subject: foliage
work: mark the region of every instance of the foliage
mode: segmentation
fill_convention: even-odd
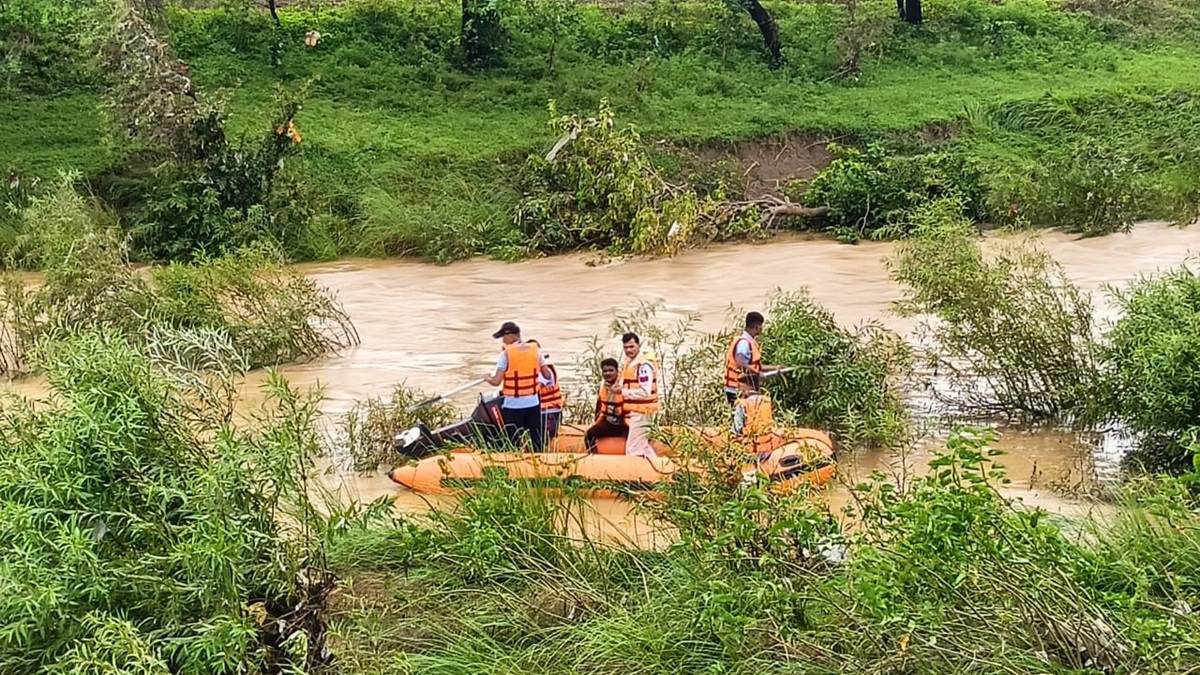
[[[410,412],[409,408],[430,398],[425,392],[400,384],[395,387],[388,399],[372,397],[358,402],[340,421],[343,444],[339,444],[339,449],[344,449],[353,468],[359,471],[376,471],[383,462],[394,462],[398,459],[395,452],[395,435],[419,424],[424,424],[433,429],[458,421],[462,416],[453,405],[445,402],[436,402]]]
[[[863,237],[876,238],[908,235],[912,210],[931,200],[942,198],[956,199],[962,206],[964,215],[975,217],[982,215],[983,195],[978,169],[961,154],[936,151],[912,156],[889,153],[882,145],[873,144],[864,149],[841,146],[832,147],[836,159],[808,184],[802,199],[810,206],[828,206],[827,224],[839,238],[855,241]]]
[[[93,86],[99,76],[94,59],[80,57],[96,50],[105,16],[111,9],[110,3],[91,0],[69,0],[51,3],[43,0],[7,0],[0,4],[0,92],[10,95],[21,93],[52,94],[73,88]]]
[[[551,129],[559,136],[558,151],[543,156],[531,155],[522,170],[522,191],[525,195],[515,214],[516,223],[529,238],[535,250],[557,251],[613,242],[619,246],[631,236],[630,228],[640,212],[654,197],[659,187],[636,130],[630,127],[618,128],[607,102],[602,102],[597,116],[584,119],[568,115],[560,116],[551,102]]]
[[[756,213],[728,204],[722,189],[703,196],[687,186],[671,186],[657,173],[635,128],[618,128],[607,102],[602,100],[597,116],[584,119],[574,115],[555,117],[556,105],[551,101],[551,128],[560,136],[549,153],[530,155],[522,169],[521,181],[523,196],[515,211],[515,223],[529,239],[531,249],[550,253],[584,247],[607,246],[612,252],[673,253],[689,243],[713,241],[754,234],[762,229]]]
[[[310,499],[308,480],[316,451],[315,402],[272,379],[269,406],[253,431],[237,432],[211,419],[197,428],[180,415],[185,406],[178,392],[121,336],[89,332],[47,351],[44,365],[55,398],[37,407],[8,400],[0,414],[0,431],[6,445],[0,490],[4,552],[0,558],[0,586],[7,590],[0,606],[0,668],[6,671],[184,673],[299,672],[325,661],[323,609],[333,585],[321,542],[328,526]]]
[[[576,673],[584,663],[593,671],[765,673],[824,672],[1070,672],[1176,672],[1200,658],[1196,615],[1183,606],[1197,590],[1191,570],[1200,555],[1200,516],[1183,480],[1144,482],[1128,495],[1129,508],[1110,522],[1065,521],[1006,500],[995,488],[1003,477],[990,433],[958,429],[936,453],[926,474],[900,487],[877,474],[852,491],[852,526],[842,531],[811,494],[786,496],[724,473],[727,465],[714,458],[708,480],[673,483],[649,511],[679,528],[676,544],[652,551],[605,544],[574,525],[576,502],[559,503],[509,484],[493,483],[467,497],[471,506],[423,520],[405,518],[395,528],[360,532],[338,541],[336,559],[356,576],[332,622],[334,651],[357,672],[477,672],[501,664],[514,672]]]
[[[1139,204],[1137,176],[1139,172],[1134,159],[1093,144],[1086,144],[1075,149],[1069,161],[1047,162],[1031,175],[1002,186],[991,195],[991,200],[1007,206],[1007,211],[999,211],[1001,221],[1017,225],[1035,224],[1055,227],[1089,236],[1129,230],[1140,213],[1145,213]]]
[[[222,335],[247,368],[315,357],[357,342],[357,333],[336,300],[305,276],[284,266],[276,253],[266,249],[246,249],[190,266],[174,264],[143,275],[129,263],[124,242],[114,228],[96,220],[82,196],[75,191],[68,176],[45,196],[34,198],[23,214],[27,235],[22,241],[22,254],[43,267],[42,283],[31,287],[14,277],[7,278],[0,292],[5,331],[0,338],[0,365],[6,375],[22,374],[30,365],[29,354],[42,343],[55,343],[89,327],[109,330],[136,344],[181,332],[209,331]]]
[[[1158,275],[1141,279],[1113,293],[1122,316],[1108,333],[1104,353],[1107,368],[1106,387],[1110,410],[1117,419],[1142,438],[1143,453],[1163,458],[1159,466],[1190,470],[1191,454],[1187,447],[1200,419],[1200,382],[1197,378],[1196,365],[1200,360],[1200,280],[1192,270],[1185,266]]]
[[[983,173],[990,221],[1004,220],[1013,195],[1029,197],[1023,180],[1047,165],[1070,168],[1074,149],[1093,144],[1135,165],[1136,218],[1194,213],[1198,138],[1194,112],[1195,40],[1171,27],[1153,27],[1135,36],[1112,31],[1110,23],[1039,0],[1002,3],[940,0],[919,31],[894,22],[865,53],[859,81],[829,80],[843,65],[837,38],[848,29],[847,9],[837,3],[768,3],[781,33],[785,63],[776,73],[762,66],[762,43],[743,13],[735,18],[721,2],[576,4],[565,14],[543,3],[504,2],[505,43],[501,62],[485,71],[462,70],[460,2],[354,2],[288,3],[280,9],[281,27],[252,3],[219,3],[199,9],[167,8],[170,43],[202,91],[229,91],[224,118],[230,146],[252,151],[264,136],[276,85],[314,81],[299,124],[305,141],[285,159],[284,179],[259,213],[232,217],[196,199],[194,211],[210,219],[197,238],[266,227],[294,259],[346,255],[418,255],[440,261],[487,253],[508,259],[529,253],[512,215],[521,198],[518,179],[523,158],[552,144],[543,138],[545,101],[556,98],[563,110],[585,110],[604,97],[658,154],[671,146],[705,149],[705,145],[802,129],[837,138],[882,140],[893,154],[909,154],[902,142],[917,133],[937,143],[932,152],[963,155]],[[97,111],[99,79],[93,76],[77,85],[49,86],[54,96],[21,94],[0,105],[0,170],[46,178],[65,168],[78,168],[108,206],[131,225],[148,212],[147,195],[168,200],[170,189],[155,189],[137,144],[112,139]],[[32,41],[58,53],[79,54],[70,35],[33,28]],[[51,16],[65,5],[38,0],[8,0]],[[885,2],[861,3],[860,18],[892,10]],[[161,217],[146,221],[166,227],[178,213],[156,203]],[[85,64],[92,51],[52,62],[64,68]],[[742,222],[725,236],[756,236],[755,222]],[[647,242],[662,242],[670,221],[650,227]],[[304,42],[309,30],[322,36],[314,48]],[[553,44],[555,68],[546,68]],[[686,194],[677,210],[692,207]],[[193,173],[180,178],[194,188]]]
[[[800,425],[826,429],[842,444],[850,448],[865,446],[898,447],[906,441],[910,432],[908,413],[899,386],[911,375],[911,355],[907,344],[897,335],[876,324],[869,324],[850,330],[839,326],[829,311],[817,304],[804,292],[775,294],[766,308],[767,323],[761,336],[764,363],[791,367],[795,370],[766,385],[776,406],[781,411],[791,411]]]
[[[291,96],[278,92],[278,109],[267,132],[256,141],[229,142],[222,105],[206,99],[195,87],[188,69],[137,6],[124,1],[106,50],[106,66],[113,83],[106,91],[106,103],[114,122],[127,137],[150,148],[106,180],[110,200],[125,202],[140,254],[153,259],[186,260],[198,255],[216,255],[242,246],[265,242],[297,248],[297,241],[285,241],[288,216],[311,219],[311,214],[294,213],[283,206],[293,196],[278,188],[284,161],[303,140],[295,122],[303,95]]]
[[[504,35],[501,18],[500,2],[496,0],[465,0],[462,4],[461,29],[461,40],[466,66],[475,68],[493,65],[498,58]]]
[[[954,410],[971,415],[1051,422],[1087,421],[1099,380],[1097,343],[1090,297],[1067,279],[1061,267],[1034,240],[999,240],[985,247],[963,221],[956,220],[954,205],[939,209],[935,203],[918,218],[922,235],[901,243],[891,264],[893,277],[906,287],[900,310],[905,315],[930,317],[920,323],[920,336],[929,349],[929,367],[935,375],[933,394]]]

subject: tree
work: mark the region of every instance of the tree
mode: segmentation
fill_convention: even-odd
[[[763,6],[759,0],[726,0],[734,9],[743,10],[747,12],[757,25],[762,35],[765,47],[768,53],[768,63],[770,68],[777,69],[782,63],[781,44],[778,31],[778,27],[771,13]]]
[[[471,68],[488,66],[495,62],[502,38],[501,14],[498,5],[498,0],[462,0],[461,41],[466,65]]]
[[[896,0],[899,18],[913,25],[918,25],[922,23],[923,19],[921,0]]]

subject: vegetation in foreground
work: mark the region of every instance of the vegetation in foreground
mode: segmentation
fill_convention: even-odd
[[[928,475],[900,488],[879,476],[854,489],[852,525],[845,527],[804,495],[783,496],[717,473],[702,481],[675,482],[649,512],[674,527],[678,540],[661,550],[638,550],[609,542],[563,537],[563,526],[587,511],[510,485],[495,484],[426,519],[399,518],[391,527],[354,530],[336,542],[333,557],[348,583],[331,623],[331,644],[345,673],[454,673],[503,671],[513,673],[592,673],[1075,672],[1184,672],[1200,663],[1193,568],[1200,559],[1200,519],[1188,479],[1160,479],[1131,486],[1127,506],[1109,522],[1059,521],[1040,511],[1017,508],[995,492],[990,435],[959,431],[933,461]]]
[[[581,504],[498,481],[463,497],[457,506],[421,517],[397,516],[387,499],[362,508],[329,499],[312,467],[318,448],[314,403],[273,379],[267,414],[244,431],[230,428],[228,404],[210,378],[178,377],[196,365],[163,359],[155,345],[108,325],[41,343],[31,357],[48,375],[53,395],[37,405],[9,397],[0,406],[2,540],[0,567],[0,669],[70,673],[316,673],[488,672],[501,663],[507,672],[978,672],[1185,672],[1200,665],[1195,569],[1200,562],[1200,513],[1191,379],[1164,377],[1188,369],[1197,313],[1194,273],[1182,268],[1120,291],[1127,313],[1089,348],[1105,415],[1162,444],[1176,477],[1144,475],[1123,486],[1121,509],[1099,520],[1057,518],[1002,498],[990,433],[956,430],[923,477],[899,483],[877,475],[852,488],[851,519],[839,522],[815,494],[784,494],[730,472],[732,448],[714,448],[675,438],[676,448],[704,472],[668,483],[661,500],[640,504],[649,519],[674,533],[670,545],[650,551],[580,536]],[[985,288],[1056,272],[1034,249],[1020,255],[979,256],[981,242],[948,226],[932,228],[906,247],[955,245],[966,250],[938,275],[922,274],[925,256],[897,262],[916,302],[931,301],[958,337],[948,358],[972,357],[995,373],[1011,358],[1042,390],[993,388],[995,400],[1070,401],[1076,377],[1042,377],[1066,366],[1052,328],[1072,325],[1072,291],[1041,282],[1010,302],[982,304],[945,291],[942,277]],[[781,406],[861,443],[899,432],[903,406],[888,374],[899,361],[887,336],[844,330],[805,296],[779,296],[767,347],[796,358],[802,376],[777,390]],[[650,309],[618,317],[614,328],[637,327],[660,348],[664,361],[701,383],[724,336],[696,340],[691,323],[659,328]],[[704,412],[712,386],[682,387],[666,393],[668,413],[683,421],[714,418],[723,402]],[[1027,349],[976,349],[988,326],[1022,317],[1046,323],[1044,331],[1014,325]],[[365,447],[388,437],[371,435],[394,421],[394,412],[377,402],[359,420]],[[1073,404],[1045,409],[1050,420],[1073,414]],[[80,279],[106,279],[101,265]]]
[[[315,398],[292,391],[277,377],[269,383],[270,400],[252,430],[236,431],[225,424],[226,413],[201,405],[208,397],[180,387],[177,380],[155,367],[151,356],[118,335],[89,331],[42,354],[52,396],[38,407],[8,397],[0,410],[0,431],[6,451],[0,456],[0,539],[4,544],[0,559],[0,671],[73,674],[126,673],[301,673],[330,659],[325,640],[326,610],[336,580],[325,561],[325,545],[336,524],[351,522],[358,512],[320,501],[312,463],[319,450]]]
[[[274,241],[294,259],[411,253],[443,261],[481,253],[510,257],[587,246],[622,252],[665,252],[715,239],[756,236],[777,228],[818,227],[847,239],[906,235],[910,211],[931,198],[957,196],[967,217],[985,223],[1062,226],[1085,233],[1107,232],[1145,216],[1189,220],[1197,204],[1196,12],[1189,4],[1163,0],[1138,3],[1015,1],[929,0],[919,28],[900,22],[887,2],[769,3],[782,43],[780,61],[765,60],[758,32],[738,2],[639,2],[618,6],[545,0],[504,4],[495,15],[496,58],[476,59],[462,51],[460,2],[287,4],[273,17],[246,1],[197,10],[173,4],[164,15],[110,14],[110,3],[13,0],[0,7],[0,88],[10,103],[0,113],[4,200],[19,204],[61,169],[78,169],[84,185],[114,210],[139,259],[186,259],[200,251],[213,256],[250,241]],[[619,182],[605,181],[596,162],[618,151],[630,153]],[[563,120],[584,122],[581,136],[566,144],[560,162],[545,159],[564,131]],[[189,153],[180,153],[180,120],[197,122]],[[0,242],[9,231],[23,225],[0,214]],[[593,121],[613,126],[588,137]],[[604,98],[611,111],[590,117]],[[144,100],[172,102],[144,109]]]

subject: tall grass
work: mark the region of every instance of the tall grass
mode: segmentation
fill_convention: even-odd
[[[250,431],[234,431],[216,417],[194,418],[180,391],[118,333],[86,332],[41,353],[52,396],[38,407],[7,399],[0,411],[0,434],[5,446],[0,474],[0,541],[5,542],[0,558],[0,670],[11,672],[102,673],[174,673],[300,672],[327,660],[323,611],[335,581],[325,562],[324,544],[330,524],[351,520],[355,512],[343,510],[330,522],[309,495],[316,449],[316,399],[290,390],[278,377],[269,381],[269,402]]]
[[[778,673],[813,672],[1181,672],[1200,663],[1197,620],[1184,603],[1193,591],[1185,563],[1200,553],[1193,532],[1200,518],[1186,484],[1169,481],[1146,485],[1116,524],[1065,522],[1009,502],[997,492],[992,435],[961,430],[932,461],[929,474],[901,488],[879,477],[854,488],[853,525],[844,529],[808,495],[782,495],[749,483],[723,481],[719,462],[709,480],[673,483],[651,512],[678,526],[678,543],[652,552],[562,537],[555,515],[570,509],[510,485],[493,484],[467,497],[468,506],[424,521],[407,520],[357,550],[392,551],[387,556],[336,558],[355,570],[355,583],[334,621],[334,650],[361,672],[663,673],[667,672]]]

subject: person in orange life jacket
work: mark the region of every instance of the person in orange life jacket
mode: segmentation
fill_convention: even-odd
[[[614,437],[627,438],[629,433],[624,406],[619,365],[615,359],[607,358],[600,362],[603,380],[599,389],[596,407],[596,421],[585,431],[585,446],[589,452],[596,452],[596,439]]]
[[[650,417],[659,410],[657,366],[641,352],[640,338],[635,333],[627,333],[622,336],[624,352],[626,358],[622,371],[622,392],[629,431],[625,454],[647,457],[655,457],[656,453],[651,444],[648,436]]]
[[[735,436],[744,435],[752,439],[771,431],[773,426],[773,408],[769,398],[761,390],[762,376],[757,373],[748,373],[741,378],[739,395],[734,408],[732,431]]]
[[[746,315],[744,332],[734,339],[727,351],[724,385],[727,401],[732,407],[739,398],[741,378],[748,373],[762,373],[766,371],[777,370],[778,366],[764,366],[761,362],[761,350],[756,338],[761,334],[765,319],[759,312],[750,312]]]
[[[556,369],[546,351],[541,349],[540,342],[531,338],[527,343],[538,348],[544,363],[551,373],[550,377],[538,376],[538,390],[542,418],[543,432],[543,446],[549,446],[558,434],[565,402],[565,398],[560,386]]]
[[[542,420],[540,400],[538,393],[538,376],[548,378],[553,374],[546,366],[538,348],[521,341],[519,328],[514,322],[505,322],[492,336],[503,341],[503,347],[493,375],[484,379],[493,386],[502,386],[503,402],[500,410],[514,443],[518,442],[522,431],[528,434],[534,451],[539,452],[543,449]]]

